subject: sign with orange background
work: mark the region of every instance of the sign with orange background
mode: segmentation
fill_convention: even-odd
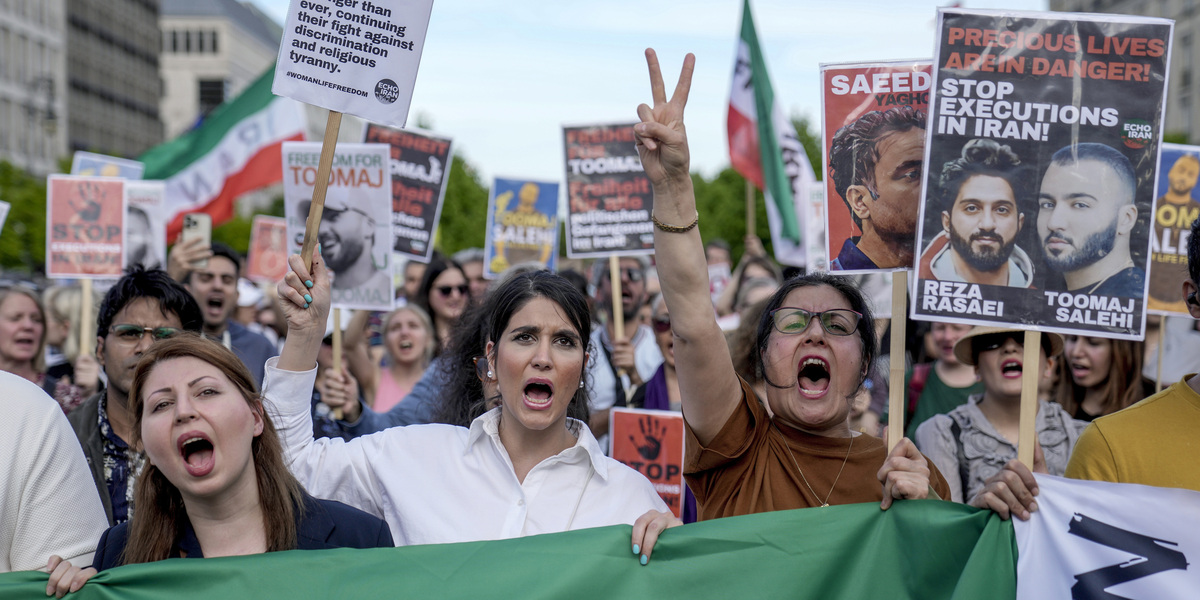
[[[257,282],[265,281],[274,282],[283,278],[287,270],[287,251],[286,218],[257,215],[253,218],[250,245],[248,251],[246,277]]]
[[[667,411],[634,409],[615,407],[611,409],[610,439],[612,444],[611,453],[612,458],[636,470],[648,479],[676,517],[682,517],[682,504],[685,486],[682,476],[684,456],[684,424],[682,413]]]
[[[51,278],[120,278],[122,271],[124,250],[123,233],[125,222],[125,206],[124,181],[120,179],[53,175],[48,178],[46,266],[47,276]]]

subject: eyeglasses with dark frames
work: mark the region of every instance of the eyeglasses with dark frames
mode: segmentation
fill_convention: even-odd
[[[781,307],[770,312],[775,329],[781,333],[790,335],[803,333],[814,318],[818,320],[826,333],[838,336],[847,336],[853,334],[857,329],[862,317],[860,313],[847,309],[834,309],[818,312],[813,312],[798,308],[790,307]]]
[[[115,338],[119,342],[132,345],[138,343],[146,334],[150,334],[153,342],[168,339],[180,333],[182,329],[171,327],[145,327],[140,325],[130,324],[117,324],[110,326],[109,331]]]

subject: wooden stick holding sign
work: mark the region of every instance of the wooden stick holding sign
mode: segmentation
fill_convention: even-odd
[[[1166,326],[1167,316],[1164,315],[1160,317],[1157,345],[1157,359],[1155,383],[1155,393],[1162,392],[1162,372],[1164,360],[1165,344]]]
[[[94,331],[94,319],[92,301],[93,291],[92,280],[87,278],[80,279],[81,287],[81,296],[79,322],[80,347],[79,355],[91,356],[96,343],[97,332]]]
[[[1038,408],[1038,386],[1040,379],[1040,358],[1041,332],[1028,330],[1024,334],[1024,350],[1022,364],[1022,387],[1020,405],[1018,437],[1018,459],[1032,471],[1034,464],[1034,446],[1036,442],[1035,421]]]
[[[312,256],[318,241],[319,228],[326,198],[329,180],[342,116],[341,112],[331,110],[328,116],[312,200],[306,224],[306,228],[301,252],[301,256],[307,269],[312,269]],[[335,372],[341,373],[341,352],[340,309],[334,308],[333,348]],[[334,407],[331,411],[334,419],[339,421],[342,417],[342,410]]]
[[[623,307],[619,258],[613,254],[610,258],[610,277],[612,297],[614,333],[615,340],[625,340],[624,329]]]
[[[889,454],[904,436],[905,430],[905,388],[904,384],[905,368],[905,349],[907,302],[907,271],[900,270],[893,273],[889,386],[889,408],[887,430],[887,446]]]
[[[747,179],[745,183],[746,211],[746,236],[756,235],[756,212],[755,210],[756,188],[754,183]]]

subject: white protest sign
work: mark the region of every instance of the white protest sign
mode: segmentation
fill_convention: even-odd
[[[125,256],[124,267],[140,264],[147,269],[166,269],[166,220],[164,215],[165,181],[126,181],[125,187],[126,205],[126,221],[124,231]]]
[[[432,0],[385,1],[357,0],[291,0],[284,28],[272,90],[276,94],[339,112],[353,114],[372,122],[401,127],[405,125],[432,7]]]
[[[10,204],[4,201],[0,201],[0,231],[2,231],[5,222],[10,209]]]

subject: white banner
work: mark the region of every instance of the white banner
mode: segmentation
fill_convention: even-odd
[[[1018,598],[1085,600],[1152,599],[1195,599],[1200,593],[1200,492],[1127,484],[1072,480],[1038,474],[1038,509],[1028,522],[1013,520],[1018,548]],[[1181,466],[1195,457],[1180,457]]]
[[[164,213],[165,183],[161,181],[126,181],[125,187],[126,205],[126,221],[124,231],[125,257],[124,267],[127,268],[135,264],[141,264],[147,269],[165,269],[167,264],[166,259],[166,219]]]

